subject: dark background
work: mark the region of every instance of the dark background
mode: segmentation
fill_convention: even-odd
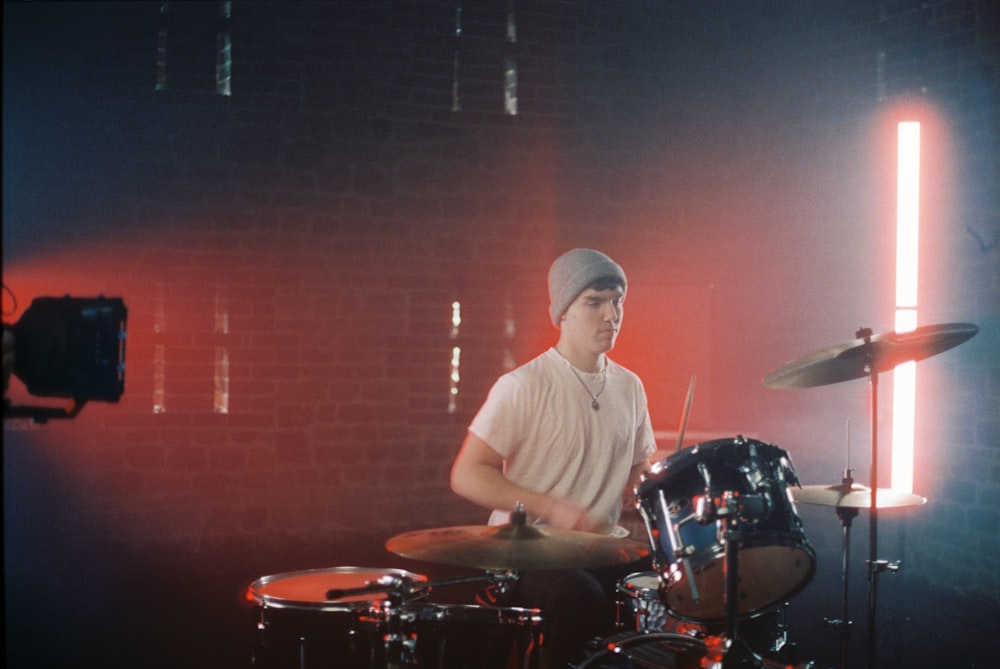
[[[37,295],[122,296],[129,308],[126,392],[117,404],[89,403],[73,421],[4,420],[4,546],[7,666],[242,667],[249,665],[255,608],[243,595],[256,578],[288,571],[343,566],[411,569],[440,579],[469,572],[406,560],[383,549],[387,538],[414,529],[484,523],[487,514],[450,493],[447,474],[469,421],[497,375],[556,341],[546,313],[545,273],[554,256],[577,245],[602,249],[624,265],[630,281],[625,326],[615,358],[644,377],[664,458],[671,451],[690,375],[698,375],[687,443],[743,434],[787,448],[805,484],[837,483],[847,462],[869,484],[868,385],[861,380],[804,390],[769,391],[760,379],[786,361],[854,339],[857,328],[893,329],[895,122],[918,118],[923,127],[920,323],[971,322],[981,331],[963,346],[917,364],[916,489],[927,505],[879,515],[879,557],[903,563],[900,572],[880,578],[877,643],[882,667],[984,667],[997,662],[1000,582],[1000,255],[1000,71],[997,8],[984,1],[774,2],[515,2],[265,2],[201,3],[3,3],[3,322],[12,324]],[[789,606],[790,638],[821,667],[839,663],[837,634],[822,619],[841,615],[841,527],[831,507],[798,507],[819,563],[816,578]],[[866,518],[855,521],[851,568],[852,662],[862,663],[867,647]],[[880,486],[888,486],[891,373],[880,383]],[[231,95],[218,93],[216,63],[220,35],[231,38]],[[517,65],[517,114],[504,113],[504,67]],[[462,347],[458,394],[451,395],[452,346]],[[14,379],[11,399],[37,404]],[[453,332],[453,302],[461,303],[461,325]],[[517,40],[505,39],[512,8]]]

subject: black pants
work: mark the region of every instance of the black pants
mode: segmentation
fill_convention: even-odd
[[[544,618],[542,651],[547,669],[565,669],[584,660],[587,643],[596,637],[612,636],[617,630],[616,585],[631,573],[650,569],[648,560],[627,565],[586,569],[531,570],[522,572],[511,594],[511,605],[516,606],[541,609]]]

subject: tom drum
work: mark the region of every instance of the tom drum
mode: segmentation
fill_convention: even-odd
[[[806,537],[788,486],[799,483],[788,453],[773,445],[742,437],[701,443],[656,463],[637,491],[637,506],[645,522],[663,584],[661,593],[668,610],[679,618],[696,621],[718,621],[726,618],[724,564],[727,524],[736,523],[738,546],[739,597],[738,616],[745,617],[756,615],[782,603],[802,589],[815,574],[815,554]],[[753,504],[756,512],[707,521],[697,513],[699,498],[723,499],[726,494]]]

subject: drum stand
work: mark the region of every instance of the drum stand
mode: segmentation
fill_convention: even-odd
[[[894,332],[876,336],[869,327],[856,330],[856,340],[800,358],[778,368],[764,379],[764,386],[777,389],[812,387],[867,377],[869,381],[869,400],[871,443],[869,554],[867,562],[867,575],[869,587],[868,608],[868,669],[875,669],[877,652],[876,623],[878,576],[885,571],[896,572],[900,563],[877,560],[878,476],[878,376],[880,372],[890,370],[905,362],[914,362],[941,353],[966,341],[978,332],[978,326],[966,323],[948,323],[939,325],[924,326],[902,333]],[[847,622],[845,613],[845,620],[840,621],[845,639]],[[842,514],[846,530],[849,524]]]
[[[722,508],[717,511],[718,516],[723,517],[726,523],[724,565],[726,628],[726,644],[725,653],[722,663],[722,669],[762,668],[764,664],[760,656],[756,655],[737,634],[737,625],[739,597],[739,579],[738,575],[739,547],[742,537],[738,527],[739,518],[738,505],[732,492],[726,490],[723,494]]]
[[[827,624],[838,629],[839,633],[841,658],[841,669],[848,669],[848,652],[850,633],[852,622],[849,618],[849,572],[850,538],[852,521],[859,514],[858,509],[852,507],[838,506],[836,512],[841,521],[843,530],[842,549],[842,617],[838,619],[824,619]],[[846,468],[842,479],[842,483],[846,490],[850,490],[853,484],[852,469]]]
[[[898,562],[891,563],[877,558],[877,530],[878,508],[877,502],[878,482],[878,378],[879,370],[875,362],[875,352],[872,345],[872,329],[862,328],[855,335],[860,339],[864,338],[864,369],[869,378],[869,397],[871,454],[870,485],[871,490],[869,532],[869,556],[867,561],[868,597],[868,628],[867,669],[876,669],[877,659],[877,627],[876,623],[878,578],[883,571],[896,572],[900,566]]]

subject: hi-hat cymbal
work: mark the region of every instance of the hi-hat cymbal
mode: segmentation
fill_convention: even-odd
[[[649,555],[650,549],[638,541],[591,533],[527,525],[506,524],[494,526],[457,526],[408,532],[391,538],[385,545],[388,550],[401,556],[428,562],[479,569],[513,569],[578,568],[627,564]]]
[[[904,362],[921,360],[945,351],[966,341],[978,332],[978,326],[966,323],[948,323],[918,327],[914,331],[900,333],[892,332],[871,336],[869,340],[860,338],[801,357],[783,365],[766,376],[763,382],[764,386],[775,389],[804,388],[837,383],[887,371]]]
[[[792,495],[796,502],[843,508],[871,508],[871,488],[862,485],[841,483],[832,485],[808,485],[801,488],[792,488]],[[888,508],[918,506],[927,502],[926,498],[916,494],[903,492],[885,488],[878,488],[877,493],[876,504],[878,509]]]

